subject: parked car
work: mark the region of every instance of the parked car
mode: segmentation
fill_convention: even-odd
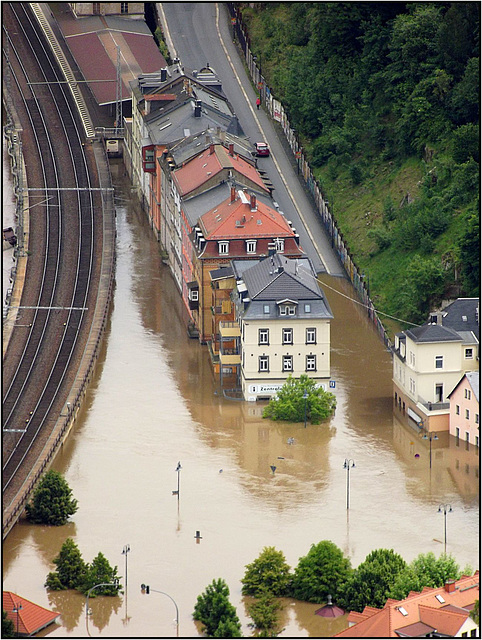
[[[269,146],[264,142],[258,142],[254,143],[255,150],[253,151],[253,155],[260,157],[267,156],[271,155],[270,154]]]
[[[3,236],[4,240],[10,244],[11,246],[15,246],[17,243],[17,238],[11,226],[6,228],[3,228]]]

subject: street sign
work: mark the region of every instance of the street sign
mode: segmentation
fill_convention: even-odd
[[[334,389],[336,386],[336,381],[332,380],[330,380],[329,387]]]
[[[234,25],[236,24],[236,18],[232,18],[231,20],[231,24]]]
[[[301,151],[296,151],[295,156],[297,159],[301,158],[302,155]]]

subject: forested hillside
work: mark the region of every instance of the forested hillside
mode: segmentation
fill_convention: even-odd
[[[437,306],[444,297],[479,296],[480,261],[479,188],[480,143],[479,120],[480,80],[479,52],[480,40],[480,2],[316,2],[237,3],[250,36],[251,48],[273,93],[287,108],[292,126],[297,130],[317,177],[358,266],[368,275],[371,296],[380,310],[413,322],[425,322],[430,308]]]

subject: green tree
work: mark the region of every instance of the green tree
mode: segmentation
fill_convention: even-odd
[[[461,571],[453,556],[442,554],[437,558],[434,553],[429,552],[425,554],[421,553],[397,576],[390,591],[390,597],[400,600],[404,599],[410,591],[420,591],[425,587],[437,588],[444,585],[447,580],[454,579],[458,579],[461,575]]]
[[[342,590],[343,585],[350,577],[352,571],[350,561],[333,542],[325,540],[313,545],[307,555],[300,558],[297,566],[294,571],[292,586],[292,594],[295,598],[311,602],[321,602],[326,601],[328,595],[331,595],[336,603]]]
[[[283,608],[281,604],[270,591],[261,592],[253,604],[248,605],[248,615],[252,618],[253,622],[247,625],[255,630],[255,637],[277,637],[282,630],[279,624],[278,617],[279,611]]]
[[[227,583],[221,577],[213,580],[206,588],[204,592],[198,596],[193,615],[194,619],[200,621],[204,626],[203,631],[210,637],[230,638],[241,637],[241,625],[234,606],[229,602],[229,589]]]
[[[2,631],[1,638],[14,638],[16,634],[15,635],[15,630],[14,625],[12,620],[8,618],[6,610],[2,610]]]
[[[242,590],[242,594],[258,597],[262,594],[267,591],[278,597],[287,596],[288,594],[291,581],[290,568],[285,559],[283,552],[275,550],[275,547],[264,547],[258,558],[246,566],[245,576],[241,581],[243,585]]]
[[[59,472],[50,469],[44,476],[35,490],[32,499],[26,506],[27,517],[31,522],[36,523],[60,526],[66,524],[68,518],[76,512],[78,508],[77,500],[72,498],[72,491],[65,480]]]
[[[401,572],[405,570],[407,565],[403,558],[392,550],[382,549],[377,549],[368,554],[365,559],[355,570],[344,586],[341,601],[345,609],[361,612],[367,606],[382,608],[385,604],[393,584]]]
[[[45,585],[49,589],[54,590],[77,589],[82,580],[86,571],[86,565],[82,558],[79,548],[71,538],[68,538],[63,544],[58,555],[53,561],[57,568],[55,572],[50,572],[47,577]]]
[[[119,577],[117,574],[117,565],[113,569],[104,555],[100,552],[89,565],[88,563],[86,570],[78,587],[81,592],[85,594],[93,587],[102,583],[107,586],[100,587],[93,592],[92,597],[99,595],[117,596],[121,588],[119,581]]]
[[[332,393],[324,391],[321,387],[317,388],[314,380],[303,373],[298,380],[290,375],[275,397],[271,399],[268,405],[263,412],[263,417],[275,420],[284,420],[292,422],[300,422],[304,420],[306,406],[306,418],[313,424],[318,424],[333,414],[336,406],[336,398]],[[304,397],[305,391],[307,395],[306,402]]]
[[[479,627],[480,625],[480,606],[479,599],[477,599],[473,608],[470,614],[470,616]]]

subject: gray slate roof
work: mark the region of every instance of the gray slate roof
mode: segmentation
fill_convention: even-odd
[[[243,314],[245,318],[278,318],[277,303],[286,300],[290,300],[298,304],[297,317],[323,318],[332,319],[333,315],[329,305],[316,279],[316,274],[309,258],[289,259],[277,253],[244,270],[241,276],[247,289],[247,295],[250,301]],[[233,269],[237,278],[241,279],[239,271],[239,261],[233,261]],[[305,311],[305,303],[309,303],[310,311]],[[269,314],[265,313],[265,306],[269,306]]]
[[[406,330],[405,334],[417,343],[440,342],[450,342],[457,341],[461,343],[462,339],[454,329],[449,328],[436,324],[428,324]]]
[[[479,298],[459,298],[443,309],[442,316],[442,323],[444,327],[448,327],[458,332],[467,331],[472,331],[479,339],[479,324],[477,310],[479,307]]]

